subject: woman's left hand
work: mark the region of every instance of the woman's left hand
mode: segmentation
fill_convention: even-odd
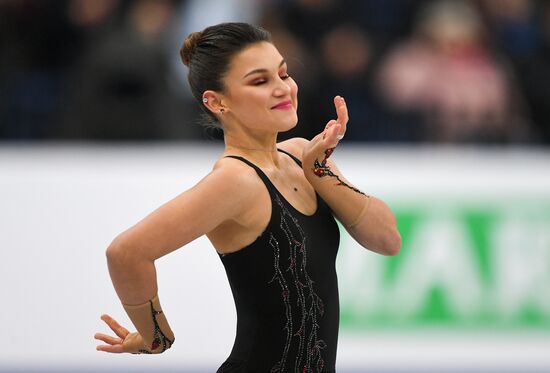
[[[304,147],[302,155],[302,160],[304,167],[311,168],[316,159],[320,161],[324,158],[326,149],[334,148],[343,137],[346,131],[347,122],[349,118],[346,104],[343,97],[337,95],[334,99],[334,103],[337,115],[337,119],[330,120],[325,127],[324,131],[316,136]]]

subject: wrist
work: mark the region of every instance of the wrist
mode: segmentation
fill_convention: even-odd
[[[142,340],[143,347],[139,349],[138,337],[133,341],[128,341],[129,352],[138,353],[147,353],[156,354],[161,353],[171,347],[175,340],[174,335],[168,323],[165,315],[161,307],[158,296],[156,296],[145,303],[137,305],[122,305],[139,333],[138,335]]]
[[[311,155],[304,157],[302,163],[305,176],[311,181],[310,178],[320,177],[326,176],[327,171],[330,170],[327,163],[328,159],[336,148],[332,147],[333,148],[328,148],[316,154]]]

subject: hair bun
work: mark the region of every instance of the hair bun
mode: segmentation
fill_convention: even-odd
[[[184,64],[189,67],[189,65],[194,53],[196,52],[197,45],[199,40],[202,36],[202,32],[191,32],[185,40],[183,45],[180,51],[180,55]]]

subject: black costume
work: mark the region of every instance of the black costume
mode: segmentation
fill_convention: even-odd
[[[218,370],[219,373],[334,373],[335,367],[339,320],[339,303],[335,262],[339,244],[339,229],[328,205],[317,195],[317,211],[312,215],[304,215],[293,207],[278,191],[263,172],[256,166],[242,157],[228,156],[240,160],[253,167],[268,189],[272,205],[271,219],[266,229],[254,242],[237,252],[221,256],[235,300],[237,315],[237,330],[235,342],[230,356]],[[301,168],[301,162],[290,154],[279,149],[293,158]]]

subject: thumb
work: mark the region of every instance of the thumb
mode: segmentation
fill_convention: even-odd
[[[324,138],[326,133],[330,130],[330,128],[339,123],[338,122],[337,120],[330,120],[326,125],[324,130],[323,133],[323,138]]]

